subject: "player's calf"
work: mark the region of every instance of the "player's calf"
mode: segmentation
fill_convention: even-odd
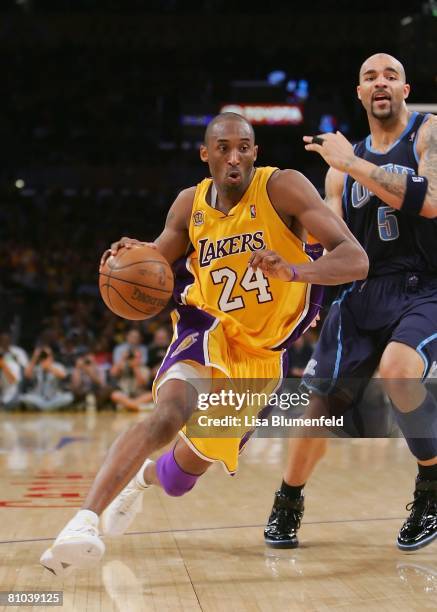
[[[155,462],[148,459],[133,479],[113,501],[103,513],[101,522],[103,534],[111,536],[116,536],[124,534],[142,508],[142,500],[145,490],[150,487],[152,482],[159,484],[169,496],[181,496],[192,490],[200,475],[189,474],[179,466],[174,457],[174,448],[165,453]],[[153,476],[149,481],[146,477],[147,470],[154,468]]]
[[[144,492],[151,485],[145,480],[144,475],[149,465],[155,463],[149,459],[146,460],[136,475],[104,511],[101,517],[101,526],[103,534],[109,536],[119,536],[126,532],[136,516],[142,509],[142,501]]]

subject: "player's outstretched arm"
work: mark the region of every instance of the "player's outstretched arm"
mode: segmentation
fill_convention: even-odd
[[[125,237],[111,244],[111,247],[103,253],[100,263],[100,268],[110,256],[115,256],[120,249],[125,248],[129,249],[142,245],[146,245],[152,248],[156,248],[166,259],[171,264],[184,255],[188,247],[189,243],[188,227],[196,188],[192,187],[184,190],[177,196],[168,213],[164,229],[155,241],[151,243],[141,241],[133,238]]]
[[[252,255],[250,263],[254,268],[259,267],[268,275],[283,279],[327,285],[336,285],[366,278],[368,271],[368,259],[365,252],[349,230],[343,220],[325,205],[314,186],[299,172],[292,170],[282,170],[272,175],[267,186],[269,197],[274,207],[283,219],[297,218],[307,231],[318,240],[327,251],[325,255],[311,263],[295,265],[291,262],[286,262],[274,252],[257,252]],[[272,257],[280,258],[272,261]]]
[[[419,158],[418,177],[393,173],[355,155],[352,145],[340,132],[321,135],[322,144],[312,143],[312,137],[304,136],[306,150],[318,152],[330,166],[348,174],[371,191],[387,204],[393,208],[428,218],[437,218],[437,117],[431,117],[420,127],[417,143],[417,151]]]

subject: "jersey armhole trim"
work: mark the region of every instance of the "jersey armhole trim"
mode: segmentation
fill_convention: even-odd
[[[419,164],[419,157],[417,151],[417,143],[419,131],[420,129],[431,116],[433,114],[430,113],[426,114],[415,135],[413,146],[413,153],[417,164]]]

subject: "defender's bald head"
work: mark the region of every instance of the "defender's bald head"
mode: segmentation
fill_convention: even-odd
[[[365,60],[361,66],[359,73],[359,78],[360,82],[365,74],[377,70],[377,69],[392,70],[397,73],[402,81],[406,83],[406,77],[405,70],[401,62],[391,55],[384,53],[376,53]]]

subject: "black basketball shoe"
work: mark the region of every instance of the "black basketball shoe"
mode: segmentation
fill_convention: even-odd
[[[429,481],[417,477],[414,495],[414,501],[410,502],[406,507],[411,513],[402,526],[398,535],[397,542],[399,549],[406,551],[413,551],[427,545],[437,537],[437,481]]]
[[[290,499],[278,490],[275,494],[275,498],[273,508],[266,527],[264,531],[264,538],[267,545],[277,548],[295,548],[299,546],[299,542],[296,533],[300,526],[304,510],[304,496],[302,495],[297,499]]]

